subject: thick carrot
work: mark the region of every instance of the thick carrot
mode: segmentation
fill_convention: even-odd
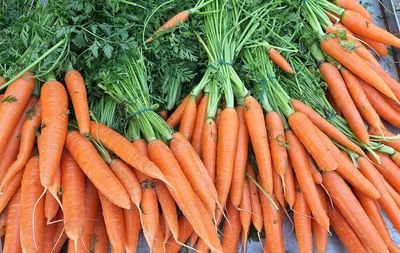
[[[356,34],[363,36],[382,43],[391,45],[396,47],[400,47],[400,40],[396,36],[374,24],[373,22],[365,18],[360,14],[356,12],[350,10],[346,10],[341,16],[341,23],[347,27],[350,30]]]
[[[107,229],[107,225],[105,219],[103,215],[99,209],[97,221],[95,226],[94,235],[94,239],[95,239],[93,247],[93,253],[104,253],[109,251],[109,241],[110,239],[111,249],[112,247],[112,252],[125,252],[123,251],[114,251],[113,249],[113,245],[111,244],[111,240],[112,238],[109,239],[109,237]],[[123,238],[116,238],[117,240],[121,240]],[[109,202],[108,203],[112,205],[112,204],[113,203]],[[120,244],[120,242],[117,243]]]
[[[323,175],[324,185],[328,191],[336,207],[337,207],[353,229],[364,245],[375,252],[389,252],[378,232],[356,198],[340,175],[335,172],[327,172]]]
[[[21,245],[23,252],[41,252],[43,245],[44,217],[43,213],[44,205],[44,198],[40,198],[43,192],[43,188],[40,181],[39,160],[37,156],[30,158],[25,167],[21,185],[21,205],[20,228],[20,233]]]
[[[19,188],[20,187],[23,174],[23,171],[20,171],[10,182],[2,191],[2,194],[0,194],[0,214],[4,210],[8,203],[15,193]]]
[[[268,141],[268,137],[267,130],[265,124],[263,112],[261,107],[257,100],[251,96],[247,96],[244,101],[246,109],[245,114],[245,118],[249,133],[256,159],[260,177],[261,177],[261,184],[264,189],[271,195],[273,191],[273,187],[272,164],[269,146]]]
[[[93,137],[97,140],[101,142],[104,146],[113,152],[123,160],[130,165],[141,172],[149,176],[160,180],[166,182],[164,177],[157,166],[146,157],[141,154],[137,152],[136,148],[126,139],[121,135],[115,131],[105,125],[91,121],[90,126],[90,132]]]
[[[111,246],[112,252],[119,253],[125,253],[126,232],[125,231],[124,214],[123,209],[115,205],[110,201],[103,195],[99,194],[102,210],[104,221],[109,239]]]
[[[245,177],[245,173],[248,156],[249,134],[247,128],[244,116],[245,107],[239,105],[236,109],[239,121],[239,125],[237,146],[235,154],[233,173],[232,177],[232,181],[230,191],[230,199],[232,203],[235,207],[239,206],[243,193],[243,188]]]
[[[156,183],[156,191],[157,195],[161,208],[163,212],[163,215],[166,225],[172,234],[173,237],[177,240],[178,240],[179,234],[179,226],[178,215],[176,207],[175,202],[169,191],[165,184],[159,181],[157,182]]]
[[[327,203],[328,213],[331,223],[331,225],[334,230],[336,234],[344,245],[349,253],[368,253],[364,247],[355,233],[346,220],[337,209],[336,209],[329,203]]]
[[[222,240],[222,244],[223,252],[236,252],[238,248],[239,241],[242,228],[241,226],[240,219],[239,211],[228,201],[227,208],[227,219],[230,221],[225,221],[224,226],[224,232],[225,230]]]
[[[179,131],[180,132],[185,135],[185,136],[190,142],[192,136],[196,120],[197,108],[196,102],[196,98],[192,96],[190,96],[190,97],[185,106],[185,107],[180,124]]]
[[[213,182],[215,181],[216,160],[217,148],[217,127],[216,122],[212,119],[206,119],[206,122],[204,123],[202,137],[202,148],[201,155],[202,159]]]
[[[331,171],[337,169],[337,163],[331,154],[329,149],[319,136],[315,131],[316,127],[308,117],[306,114],[299,112],[295,112],[289,116],[288,122],[293,131],[304,146],[314,159],[320,168],[324,171]]]
[[[205,94],[201,100],[200,104],[199,104],[196,116],[195,126],[194,127],[192,136],[191,143],[197,154],[201,155],[202,147],[202,138],[204,126],[207,117],[208,99],[208,94]]]
[[[314,183],[319,185],[322,184],[323,179],[321,174],[316,167],[311,157],[307,157],[309,158],[308,160],[309,168],[313,178],[314,182]]]
[[[64,223],[65,231],[68,237],[75,242],[76,247],[83,233],[85,222],[85,177],[83,172],[71,155],[67,150],[64,150],[62,157],[61,164],[61,176],[63,193],[62,195],[62,199],[64,218]]]
[[[251,207],[252,223],[255,229],[260,233],[263,227],[263,215],[258,191],[258,187],[251,181],[249,181],[250,199],[251,203]],[[256,179],[256,176],[253,167],[248,162],[247,166],[246,171],[253,179]]]
[[[311,253],[313,250],[312,232],[311,213],[309,205],[308,205],[303,191],[299,188],[296,189],[296,200],[294,204],[294,212],[293,216],[295,228],[298,247],[300,253],[306,252]]]
[[[131,205],[130,199],[128,194],[124,187],[114,174],[111,171],[105,162],[99,154],[91,142],[76,131],[72,131],[67,134],[66,143],[66,147],[79,166],[100,192],[101,193],[115,204],[123,208],[130,209]]]
[[[0,132],[0,153],[4,150],[7,144],[7,142],[13,131],[26,106],[33,91],[35,83],[35,79],[32,72],[26,72],[23,77],[18,79],[7,87],[6,91],[3,98],[0,103],[0,129],[3,129]]]
[[[361,148],[354,143],[335,127],[325,119],[301,101],[295,99],[291,99],[291,104],[294,108],[297,111],[305,113],[313,123],[327,135],[340,144],[344,146],[352,151],[357,153],[363,155],[364,153]]]
[[[400,97],[400,83],[383,69],[381,66],[377,66],[369,62],[368,63],[373,70],[381,77],[392,90],[395,95],[399,100]]]
[[[329,91],[328,89],[326,92],[327,99],[328,101],[332,106],[334,110],[337,115],[342,115],[342,113],[340,109],[339,109],[330,92]]]
[[[20,219],[22,210],[21,209],[21,192],[19,189],[14,195],[11,200],[8,206],[5,233],[3,252],[6,253],[18,253],[22,252],[20,241]]]
[[[354,74],[358,76],[362,79],[368,83],[372,85],[385,95],[397,101],[397,99],[392,91],[384,81],[381,77],[379,77],[373,69],[369,65],[364,59],[359,56],[354,52],[348,51],[341,46],[339,40],[336,38],[326,38],[321,41],[321,47],[325,52],[336,60],[348,69]]]
[[[276,49],[272,48],[270,48],[267,53],[268,53],[269,58],[284,71],[289,74],[293,74],[294,72],[291,66],[290,65],[286,60]]]
[[[326,251],[328,243],[328,232],[319,224],[313,218],[312,222],[312,226],[315,240],[315,244],[316,252],[319,253],[323,253]],[[318,186],[317,189],[318,193],[323,205],[323,207],[327,213],[327,201],[324,192],[320,186]]]
[[[368,10],[357,1],[355,0],[334,0],[333,2],[340,7],[344,9],[349,10],[356,12],[360,14],[368,20],[372,20],[372,17]]]
[[[126,237],[125,248],[127,253],[135,253],[136,251],[139,240],[139,233],[141,228],[140,219],[140,215],[138,209],[134,207],[133,207],[129,210],[124,209],[124,220],[126,233]]]
[[[282,181],[278,174],[274,171],[273,172],[273,180],[274,190],[274,194],[279,203],[281,207],[285,207],[286,204],[284,196],[284,191]]]
[[[166,252],[177,253],[178,253],[183,244],[187,241],[193,232],[193,228],[185,216],[182,216],[179,220],[179,233],[178,240],[176,240],[172,237],[171,236],[166,244]],[[239,219],[238,217],[237,221],[240,225]]]
[[[381,57],[386,57],[389,53],[389,52],[385,44],[376,41],[360,35],[356,35],[367,48],[370,48]]]
[[[77,120],[80,133],[84,135],[88,135],[90,128],[90,119],[88,103],[87,96],[86,85],[84,79],[80,73],[76,70],[68,70],[64,78],[67,89],[69,94],[70,94],[75,114]]]
[[[251,208],[251,202],[250,195],[249,182],[247,178],[246,178],[244,182],[243,189],[243,194],[239,207],[239,211],[240,219],[242,226],[242,232],[241,241],[242,239],[243,252],[247,252],[247,247],[248,235],[252,219]]]

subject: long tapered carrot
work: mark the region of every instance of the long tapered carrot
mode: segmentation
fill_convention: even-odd
[[[360,14],[364,17],[369,20],[372,20],[372,17],[368,10],[357,1],[355,0],[334,0],[333,2],[340,7],[347,10],[351,10]]]
[[[8,206],[6,226],[5,231],[4,246],[2,252],[7,253],[18,253],[22,252],[20,241],[20,218],[22,210],[21,209],[21,192],[19,189],[14,195],[10,202]]]
[[[296,112],[289,116],[288,122],[293,131],[304,146],[314,159],[320,168],[325,171],[331,171],[337,169],[337,162],[335,161],[326,145],[315,131],[316,127],[308,117],[306,114],[300,112]]]
[[[271,195],[273,191],[272,163],[271,158],[270,151],[268,143],[268,136],[265,124],[263,112],[261,107],[257,100],[251,96],[247,96],[244,101],[246,109],[245,114],[245,118],[253,148],[256,158],[258,168],[261,179],[261,183],[264,189]]]
[[[25,167],[23,178],[21,184],[21,205],[20,228],[20,233],[21,245],[23,252],[41,252],[43,245],[44,215],[43,216],[44,199],[40,197],[43,192],[43,188],[40,181],[39,160],[37,156],[31,157]]]
[[[295,178],[293,170],[291,163],[289,163],[289,165],[284,177],[285,184],[284,187],[284,195],[286,202],[289,206],[291,208],[292,208],[295,201]]]
[[[75,114],[77,120],[80,133],[85,135],[89,134],[90,126],[90,120],[88,103],[86,87],[84,79],[80,73],[76,70],[68,70],[64,78],[67,89],[69,94],[70,94]]]
[[[328,191],[335,205],[340,211],[360,239],[364,245],[375,252],[389,252],[378,232],[356,198],[340,175],[335,172],[327,172],[323,175],[324,185]]]
[[[388,73],[380,66],[377,66],[369,62],[367,62],[372,69],[381,77],[390,88],[398,99],[400,98],[400,83]]]
[[[374,24],[373,22],[365,18],[360,14],[356,12],[350,10],[346,10],[341,16],[341,23],[347,27],[350,30],[355,33],[379,42],[391,45],[396,47],[400,47],[400,40],[396,36]]]
[[[194,127],[192,136],[191,143],[196,152],[200,155],[201,155],[202,145],[202,138],[204,126],[207,117],[208,99],[208,94],[205,94],[201,100],[200,104],[199,104],[196,116],[195,126]]]
[[[83,172],[71,155],[67,150],[64,150],[62,157],[61,164],[61,173],[62,187],[63,191],[62,198],[64,218],[65,231],[68,237],[75,242],[75,245],[77,245],[83,233],[85,222],[85,195],[84,191],[85,187],[85,177]]]
[[[192,136],[196,120],[197,111],[196,98],[192,96],[191,96],[187,102],[183,113],[179,129],[179,133],[180,132],[185,135],[185,136],[190,142]]]
[[[311,213],[309,205],[308,205],[303,191],[299,187],[296,190],[296,200],[293,207],[294,209],[294,214],[293,216],[295,228],[298,247],[300,253],[310,253],[313,251],[312,232]]]
[[[128,194],[124,187],[114,174],[111,171],[105,162],[97,152],[92,143],[76,131],[72,131],[67,134],[66,143],[66,147],[79,166],[100,192],[101,193],[115,204],[123,208],[128,209],[131,207],[130,203],[130,199]]]
[[[159,220],[160,225],[157,232],[155,237],[154,240],[154,244],[152,248],[152,252],[157,253],[163,253],[165,252],[164,248],[164,244],[165,234],[163,228],[164,224],[162,224],[163,220],[163,218],[164,217],[160,216],[160,222]]]
[[[136,169],[149,176],[160,180],[166,182],[164,177],[157,166],[146,157],[137,152],[136,148],[126,139],[121,135],[115,131],[105,125],[91,121],[90,126],[90,132],[93,137],[97,140],[101,142],[104,146],[113,152],[123,160],[130,165]]]
[[[127,253],[135,253],[139,242],[139,235],[141,226],[140,221],[140,215],[138,209],[134,207],[133,207],[129,210],[124,209],[124,221],[126,233],[126,237],[125,248]]]
[[[325,119],[301,101],[292,98],[291,103],[295,110],[305,113],[313,123],[327,135],[340,144],[353,151],[359,154],[363,155],[364,153],[361,148],[354,143],[335,127]]]
[[[293,74],[294,72],[292,68],[288,62],[286,60],[276,49],[272,48],[270,48],[267,53],[270,59],[284,71],[289,74]]]
[[[381,57],[386,57],[389,53],[388,49],[385,45],[384,43],[378,42],[374,40],[372,40],[364,36],[358,35],[357,36],[364,45],[368,48],[370,48],[375,52]]]
[[[230,199],[232,203],[235,207],[239,206],[243,192],[243,187],[244,183],[246,166],[248,157],[248,153],[249,135],[246,124],[244,116],[245,107],[239,105],[236,109],[238,115],[239,123],[238,137],[237,146],[235,154],[234,166],[233,171],[231,187],[230,192]]]
[[[23,77],[20,78],[8,86],[3,98],[0,103],[0,129],[3,129],[0,133],[0,153],[4,150],[7,144],[7,142],[13,131],[15,126],[23,112],[33,91],[35,83],[35,79],[32,72],[26,72]]]
[[[312,225],[315,241],[315,246],[317,253],[323,253],[326,251],[328,244],[328,231],[324,230],[322,226],[315,221],[317,220],[312,220]],[[324,192],[320,186],[318,186],[317,189],[318,193],[323,205],[323,207],[327,213],[327,201]]]
[[[112,252],[125,252],[123,251],[115,251],[113,250],[113,246],[111,243],[111,239],[114,239],[109,237],[107,229],[107,225],[105,219],[103,215],[99,210],[95,227],[94,234],[94,239],[95,239],[93,247],[93,253],[99,253],[108,252],[110,248],[109,245],[109,241],[110,239],[111,249],[112,247]],[[122,240],[122,238],[117,238],[117,240]],[[108,202],[108,203],[112,205],[112,203]],[[119,241],[118,244],[120,243]]]
[[[326,38],[321,41],[321,47],[325,52],[336,60],[348,69],[353,73],[368,83],[372,85],[381,92],[393,100],[397,100],[393,92],[384,81],[381,77],[379,77],[376,73],[368,64],[368,63],[354,52],[348,51],[341,46],[339,40],[336,38]]]
[[[217,131],[217,127],[216,122],[212,119],[206,119],[206,122],[204,123],[202,137],[202,148],[201,155],[202,159],[213,182],[215,181],[215,177],[217,148],[217,140],[218,136]]]
[[[166,252],[176,253],[180,250],[182,246],[189,238],[193,232],[193,228],[185,216],[182,216],[179,220],[179,235],[178,240],[176,240],[172,237],[171,236],[166,244]],[[239,219],[238,217],[237,221],[240,225]]]
[[[165,184],[161,182],[157,182],[156,185],[156,191],[157,195],[161,208],[163,212],[163,215],[166,225],[172,234],[173,237],[177,240],[178,240],[179,234],[179,226],[178,215],[176,207],[175,202],[169,191]]]
[[[246,177],[244,183],[243,195],[239,206],[239,212],[240,219],[242,226],[242,232],[241,241],[242,239],[243,252],[247,252],[247,247],[248,235],[251,223],[252,216],[251,211],[251,201],[250,196],[249,181]]]
[[[319,68],[322,75],[324,79],[328,85],[329,90],[337,104],[337,105],[343,114],[356,137],[363,143],[368,143],[369,139],[369,134],[365,126],[360,114],[349,93],[346,87],[346,85],[338,69],[331,63],[326,62],[321,64]]]
[[[249,181],[250,198],[251,204],[252,223],[257,232],[261,232],[262,228],[263,228],[263,215],[261,206],[259,193],[258,188],[253,182],[254,181]],[[246,172],[254,179],[256,179],[256,175],[255,174],[254,169],[250,163],[248,163],[246,168]]]
[[[289,147],[289,154],[296,176],[305,198],[310,208],[313,215],[318,222],[327,232],[329,229],[329,220],[320,199],[310,171],[308,167],[308,158],[306,152],[304,148],[295,134],[291,131],[287,131],[286,136],[288,141]]]
[[[225,230],[222,240],[222,244],[223,252],[235,252],[237,251],[240,238],[240,234],[242,229],[240,221],[239,212],[228,200],[227,209],[227,218],[229,222],[225,221],[224,226],[224,232]]]
[[[339,210],[334,207],[329,203],[327,203],[328,215],[331,221],[331,225],[336,234],[342,242],[346,248],[349,253],[367,253],[366,249],[362,244],[357,236],[349,224],[339,211]]]

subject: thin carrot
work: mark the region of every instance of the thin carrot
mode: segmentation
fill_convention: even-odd
[[[163,220],[161,215],[160,218],[160,222],[159,220],[160,225],[154,239],[154,244],[151,252],[158,253],[164,253],[164,241],[165,235],[163,229],[163,225],[161,225],[161,224]]]
[[[178,240],[179,234],[179,226],[178,215],[175,202],[169,191],[165,184],[159,181],[156,184],[156,191],[157,195],[161,208],[163,212],[163,215],[166,225],[172,234],[173,237],[177,240]]]
[[[5,236],[6,224],[7,222],[8,210],[5,211],[0,214],[0,235],[1,237]]]
[[[102,214],[99,209],[97,220],[95,227],[94,234],[95,242],[94,240],[93,252],[96,253],[104,253],[109,251],[109,240],[113,238],[108,239],[110,238],[109,237],[107,229],[107,224],[106,224],[104,216]],[[112,252],[125,252],[123,251],[114,251],[113,246],[111,243]],[[123,238],[116,238],[117,240],[121,240]],[[108,203],[112,205],[112,203],[108,202]]]
[[[311,157],[308,157],[308,162],[310,170],[311,173],[315,184],[321,185],[323,180],[321,174],[316,167]]]
[[[313,230],[315,241],[315,246],[317,253],[323,253],[326,251],[328,243],[328,232],[319,224],[313,218],[312,223]],[[318,186],[317,189],[318,193],[323,205],[323,207],[327,213],[327,200],[324,192],[320,186]]]
[[[72,131],[67,134],[66,143],[66,147],[85,174],[93,183],[99,191],[101,193],[115,204],[126,209],[130,209],[130,199],[128,194],[124,187],[114,174],[111,171],[105,162],[97,152],[95,148],[91,142],[76,131]]]
[[[333,2],[340,7],[347,10],[351,10],[360,14],[364,17],[369,20],[372,20],[372,17],[368,10],[357,1],[355,0],[334,0]]]
[[[400,208],[400,194],[387,182],[384,178],[383,180],[385,187],[390,194],[390,195],[393,199],[398,207]]]
[[[3,252],[6,253],[18,253],[22,252],[20,241],[20,218],[22,210],[21,209],[21,192],[19,189],[14,195],[11,200],[8,206],[5,233]]]
[[[286,206],[286,202],[284,196],[284,191],[281,178],[279,176],[274,170],[273,172],[273,180],[274,190],[274,194],[279,203],[281,207],[285,207]]]
[[[289,161],[289,165],[284,177],[285,182],[284,191],[284,195],[286,202],[289,206],[291,208],[292,208],[295,201],[295,179],[293,169],[290,162]]]
[[[312,232],[311,213],[309,205],[307,203],[305,196],[303,192],[300,188],[296,188],[296,200],[294,204],[294,213],[293,217],[295,226],[296,236],[298,247],[300,253],[307,252],[311,253],[313,250]]]
[[[166,121],[166,122],[171,128],[175,128],[181,121],[186,104],[190,97],[190,95],[189,95],[185,97],[185,98],[179,105],[175,110],[168,118]],[[202,97],[202,94],[199,94],[196,98],[196,103],[198,103]]]
[[[224,232],[225,230],[222,240],[222,244],[223,252],[235,252],[237,251],[240,238],[240,234],[242,229],[240,221],[240,218],[239,211],[232,205],[230,201],[228,201],[227,208],[227,219],[230,221],[225,221],[224,226]]]
[[[243,193],[243,191],[245,176],[246,165],[248,157],[249,134],[248,132],[244,116],[245,107],[239,105],[236,109],[239,121],[239,125],[237,146],[235,154],[233,173],[232,177],[232,181],[230,191],[230,199],[232,203],[235,207],[239,206]]]
[[[166,252],[177,253],[185,242],[187,241],[193,232],[193,228],[185,216],[182,216],[179,220],[179,233],[178,240],[176,240],[172,237],[171,236],[166,244]],[[239,219],[237,219],[237,222],[239,222]]]
[[[64,78],[67,89],[69,94],[70,94],[75,114],[77,120],[80,133],[84,135],[88,135],[90,128],[90,120],[88,103],[86,87],[84,79],[81,74],[76,70],[71,69],[67,71]]]
[[[286,60],[276,49],[272,48],[270,48],[267,53],[270,59],[284,71],[289,74],[293,74],[294,72],[292,68],[288,62]]]
[[[335,172],[327,172],[323,175],[324,185],[328,191],[336,207],[337,207],[353,229],[364,245],[375,252],[389,252],[378,232],[356,198],[340,175]]]
[[[207,117],[208,99],[208,94],[206,93],[201,100],[200,104],[199,104],[196,116],[195,126],[194,127],[192,136],[191,143],[197,154],[201,155],[202,145],[202,138],[204,126]]]
[[[250,196],[251,206],[252,223],[257,232],[260,233],[263,227],[263,216],[258,187],[251,181],[249,181]],[[254,179],[256,178],[254,171],[254,170],[248,163],[246,172]]]
[[[202,148],[201,155],[202,159],[213,182],[215,181],[216,160],[217,150],[217,127],[216,122],[212,119],[206,119],[206,122],[204,123],[202,137]]]
[[[190,97],[185,106],[185,107],[180,124],[179,131],[180,132],[185,135],[185,136],[190,142],[192,136],[196,120],[197,111],[196,98],[192,96],[190,96]]]
[[[244,101],[246,109],[245,114],[245,118],[256,159],[260,177],[261,177],[261,184],[264,189],[271,195],[273,191],[272,163],[271,158],[270,151],[268,143],[268,137],[267,130],[265,124],[263,112],[261,107],[257,100],[251,96],[247,96]]]
[[[357,153],[363,156],[364,153],[361,148],[354,143],[335,127],[325,119],[301,101],[292,98],[291,103],[295,110],[305,113],[313,123],[327,135],[340,144],[344,146],[352,151]]]
[[[367,62],[370,66],[386,83],[392,90],[395,95],[399,100],[400,97],[400,83],[383,69],[381,66],[377,66],[368,62]]]
[[[3,129],[0,133],[0,153],[5,149],[8,140],[12,133],[28,102],[33,91],[35,83],[35,79],[32,72],[26,72],[22,77],[18,79],[7,87],[6,91],[3,98],[0,103],[0,129]]]
[[[362,43],[366,45],[367,48],[370,48],[375,52],[381,57],[386,57],[389,53],[388,49],[387,48],[383,43],[375,41],[363,36],[359,35],[356,36],[361,40]]]
[[[379,171],[385,179],[388,182],[395,188],[398,193],[400,190],[400,168],[396,165],[392,159],[386,155],[378,152],[379,153],[377,153],[380,158],[381,162],[381,164],[376,164],[375,166]],[[370,158],[372,159],[371,155]]]
[[[54,253],[58,253],[62,251],[61,250],[68,238],[64,230],[64,226],[63,222],[54,223],[56,224],[55,232],[54,230],[53,245],[54,245],[52,250]],[[71,252],[73,253],[73,251]]]
[[[350,10],[346,10],[341,16],[341,23],[344,25],[350,30],[355,33],[379,42],[397,47],[400,47],[400,40],[396,36],[374,24],[373,22],[365,18],[360,14],[356,12]]]
[[[50,191],[48,191],[45,193],[44,200],[44,216],[47,222],[47,224],[50,224],[52,222],[53,218],[55,218],[59,209],[59,204],[52,194],[51,195]]]
[[[250,190],[249,186],[249,182],[247,178],[246,177],[244,182],[243,189],[243,194],[239,207],[239,213],[240,219],[242,226],[242,232],[241,241],[242,239],[243,252],[247,252],[247,247],[248,235],[252,219],[251,208]]]
[[[141,228],[140,219],[140,215],[138,209],[134,207],[133,207],[129,210],[124,209],[124,220],[126,232],[126,239],[125,248],[127,253],[135,253],[138,245],[139,239],[139,233]]]

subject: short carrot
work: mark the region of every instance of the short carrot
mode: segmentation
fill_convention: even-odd
[[[243,252],[247,252],[247,246],[248,236],[252,218],[251,210],[251,202],[250,195],[249,182],[246,177],[244,182],[243,197],[242,195],[241,201],[239,207],[239,213],[240,219],[242,226],[242,232],[241,239],[243,248]]]
[[[333,2],[340,7],[346,10],[351,10],[360,14],[368,20],[372,20],[371,14],[369,12],[366,8],[361,5],[358,1],[354,0],[334,0]]]
[[[284,71],[289,74],[293,74],[294,72],[292,68],[288,62],[286,60],[276,49],[272,48],[270,48],[267,53],[270,59]]]
[[[213,182],[215,181],[215,177],[217,148],[217,140],[218,136],[217,131],[217,127],[216,122],[212,119],[206,119],[206,122],[204,123],[202,137],[202,148],[201,155],[202,159]]]

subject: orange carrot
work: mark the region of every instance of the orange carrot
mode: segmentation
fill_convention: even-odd
[[[251,204],[252,223],[258,233],[260,233],[262,229],[263,225],[263,215],[258,191],[258,187],[251,181],[249,181],[250,198]],[[256,179],[256,176],[253,168],[251,164],[247,164],[246,172],[254,179]]]
[[[202,159],[213,182],[215,181],[216,160],[217,148],[217,127],[216,122],[212,119],[206,119],[206,122],[204,123],[202,137],[202,148],[201,155]]]
[[[201,100],[200,104],[199,104],[196,116],[196,119],[191,142],[193,147],[197,153],[197,154],[201,155],[202,145],[202,138],[204,126],[207,117],[208,99],[208,94],[205,94]]]
[[[376,41],[360,35],[356,35],[367,48],[370,48],[381,57],[386,57],[389,53],[389,52],[385,44]]]
[[[252,216],[251,211],[251,204],[250,195],[249,182],[246,177],[244,182],[243,189],[243,194],[239,207],[240,215],[240,219],[242,226],[242,234],[241,238],[243,246],[243,252],[247,252],[247,247],[248,235],[251,223]]]
[[[169,191],[165,184],[159,181],[156,184],[156,191],[157,195],[161,208],[163,212],[163,215],[166,225],[172,234],[173,237],[177,240],[178,240],[179,234],[179,226],[178,215],[176,207],[175,202]]]
[[[368,20],[372,20],[371,14],[370,14],[368,10],[357,1],[355,0],[334,0],[333,2],[340,7],[347,10],[351,10],[360,14]]]
[[[279,204],[281,207],[285,207],[286,205],[285,199],[284,196],[284,191],[281,179],[278,174],[274,171],[273,172],[273,180],[274,190],[274,194],[279,203]]]
[[[311,213],[309,205],[308,205],[303,191],[299,188],[296,188],[296,200],[294,204],[294,213],[293,217],[295,226],[296,236],[297,241],[299,250],[300,253],[307,252],[311,253],[313,250],[312,232]]]
[[[171,128],[175,128],[181,121],[184,111],[186,104],[190,97],[190,95],[189,95],[185,97],[185,98],[179,105],[176,109],[170,116],[166,121],[166,122]],[[198,103],[202,97],[202,94],[199,94],[196,98],[196,103]]]
[[[291,208],[292,208],[295,201],[295,179],[293,169],[291,164],[289,161],[289,165],[284,177],[285,184],[284,189],[284,195],[286,202],[289,206]]]
[[[390,194],[390,195],[393,199],[398,207],[400,208],[400,195],[387,181],[383,179],[383,180],[385,187]]]
[[[377,66],[368,62],[367,62],[370,66],[386,83],[392,90],[395,95],[399,100],[400,97],[400,83],[383,69],[381,66]]]
[[[183,244],[185,243],[193,232],[193,228],[185,216],[182,216],[179,220],[179,235],[178,240],[176,240],[172,237],[171,236],[166,244],[166,252],[177,253],[178,253]],[[237,221],[240,225],[239,221],[239,217]],[[180,243],[178,245],[177,241],[178,242]]]
[[[47,222],[47,224],[50,224],[52,222],[53,218],[55,218],[59,209],[59,204],[55,198],[50,192],[51,191],[47,191],[44,197],[44,216]]]
[[[160,225],[154,239],[154,244],[151,250],[155,253],[164,253],[164,241],[165,235],[163,229],[164,224],[161,225],[161,224],[163,220],[162,216],[160,216],[160,222],[159,220]]]
[[[99,209],[99,212],[95,228],[94,235],[94,239],[95,239],[93,248],[93,252],[96,253],[104,253],[109,251],[109,237],[107,229],[107,225],[105,221],[105,219]],[[110,241],[112,250],[112,252],[126,252],[124,251],[114,251],[112,243]],[[118,244],[120,244],[119,240],[123,239],[121,238],[115,238],[118,240]],[[108,203],[112,205],[112,204],[113,203],[109,202]],[[114,238],[110,238],[110,240],[113,239]]]
[[[11,200],[8,206],[5,233],[4,246],[2,252],[7,253],[18,253],[22,252],[20,241],[20,219],[22,210],[21,209],[21,192],[19,189],[14,195]]]
[[[389,252],[378,232],[356,198],[340,175],[335,172],[327,172],[323,175],[324,185],[328,191],[336,207],[337,207],[353,229],[364,245],[375,252]]]
[[[114,174],[111,171],[105,162],[99,154],[91,142],[76,131],[72,131],[67,134],[66,143],[66,147],[85,174],[93,183],[99,191],[101,193],[115,204],[126,209],[130,209],[131,205],[130,199],[128,194],[124,187]]]
[[[239,206],[243,193],[243,187],[245,178],[246,162],[247,164],[248,154],[249,135],[244,116],[245,107],[239,105],[236,109],[239,121],[239,125],[237,146],[235,154],[233,173],[232,178],[232,182],[230,190],[230,199],[232,203],[235,207]]]
[[[227,209],[227,219],[230,221],[225,221],[224,226],[224,232],[225,230],[222,240],[222,244],[223,252],[236,252],[238,247],[240,236],[241,231],[242,229],[240,221],[240,217],[239,212],[228,200]]]
[[[270,48],[267,53],[268,53],[269,58],[284,71],[289,74],[293,74],[294,72],[291,66],[290,65],[286,60],[276,49],[272,48]]]
[[[315,240],[315,245],[317,253],[323,253],[326,251],[328,242],[328,232],[319,224],[313,218],[312,222],[312,226]],[[327,201],[324,192],[320,186],[317,187],[317,188],[319,196],[322,202],[324,208],[327,213],[327,207]]]
[[[249,133],[256,159],[260,177],[261,177],[261,184],[264,189],[271,195],[273,191],[273,187],[272,164],[269,146],[268,143],[268,137],[267,130],[265,124],[262,108],[255,98],[251,96],[247,96],[244,101],[246,109],[245,114],[245,118]]]
[[[186,138],[190,141],[191,141],[191,139],[195,124],[197,111],[197,107],[195,99],[195,97],[191,96],[190,97],[185,106],[185,109],[183,113],[179,129],[179,133],[180,132],[185,135]]]
[[[124,220],[126,232],[126,243],[125,248],[127,253],[135,253],[136,251],[139,240],[139,234],[141,226],[140,223],[140,215],[138,209],[134,207],[133,207],[129,210],[124,209]]]
[[[318,170],[313,162],[311,157],[308,157],[308,162],[310,170],[311,173],[315,184],[321,185],[323,180],[322,177],[321,173]]]
[[[88,104],[86,87],[84,79],[80,73],[76,70],[68,70],[64,78],[66,86],[71,97],[72,102],[80,133],[84,135],[88,135],[90,128],[90,120]]]
[[[382,153],[377,152],[378,155],[381,161],[381,164],[376,164],[375,166],[379,171],[385,179],[388,182],[395,188],[397,192],[400,192],[400,168],[386,155]],[[371,160],[372,159],[373,159],[372,155],[368,154]]]
[[[4,212],[3,211],[14,194],[18,189],[20,187],[23,173],[23,171],[20,171],[10,182],[2,191],[2,194],[0,194],[0,212]]]
[[[4,151],[7,144],[7,142],[13,131],[26,106],[33,91],[35,83],[35,79],[32,72],[26,72],[22,77],[18,79],[7,87],[6,91],[3,98],[0,103],[0,129],[3,129],[0,132],[0,152]]]

